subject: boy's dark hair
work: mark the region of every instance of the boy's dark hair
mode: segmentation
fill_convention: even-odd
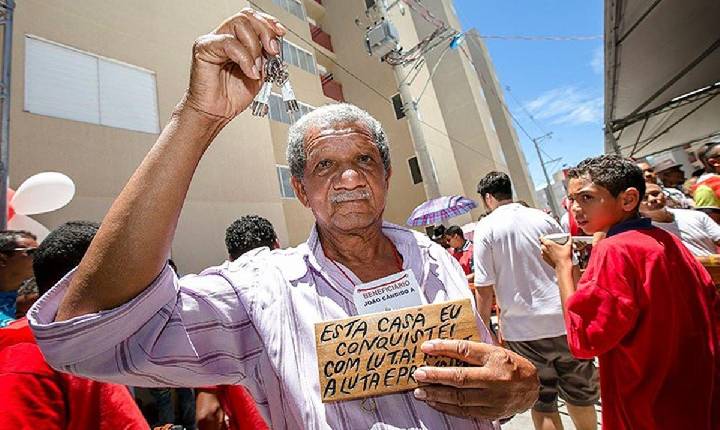
[[[246,215],[233,222],[226,230],[225,242],[228,253],[232,261],[236,259],[246,252],[259,247],[264,247],[274,248],[277,237],[272,225],[267,219],[256,215]]]
[[[37,249],[33,257],[33,270],[40,295],[42,295],[80,263],[95,235],[99,227],[99,223],[87,221],[72,221],[63,224],[53,231],[45,238]]]
[[[568,170],[567,175],[568,179],[579,178],[586,176],[594,183],[607,189],[613,197],[616,197],[622,192],[631,187],[637,188],[639,195],[639,200],[643,199],[646,189],[644,176],[642,171],[633,161],[617,155],[608,154],[595,157],[588,158],[582,161],[574,168]]]
[[[458,235],[462,237],[464,237],[464,233],[461,227],[454,225],[452,226],[451,226],[445,230],[444,235],[451,236]]]
[[[0,232],[0,252],[7,252],[17,248],[18,240],[23,237],[29,239],[37,240],[37,237],[32,233],[27,231],[21,230],[4,230]]]
[[[490,194],[498,200],[505,200],[512,199],[512,186],[511,181],[508,175],[502,172],[492,171],[479,181],[477,188],[477,192],[482,196],[486,194]]]

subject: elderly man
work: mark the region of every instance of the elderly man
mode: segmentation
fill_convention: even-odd
[[[319,389],[314,323],[358,314],[352,297],[356,286],[406,270],[420,282],[422,304],[471,297],[464,275],[448,253],[422,235],[382,222],[391,170],[388,143],[380,124],[361,109],[345,104],[322,107],[296,122],[289,132],[288,155],[293,187],[300,202],[311,209],[317,221],[307,241],[296,248],[282,251],[263,248],[247,253],[230,264],[178,279],[165,263],[184,199],[198,161],[221,129],[250,105],[261,85],[263,50],[277,56],[280,48],[277,38],[286,32],[274,17],[246,9],[194,43],[189,88],[158,140],[112,206],[85,258],[75,271],[35,304],[30,313],[34,331],[48,361],[58,368],[99,379],[135,385],[186,386],[240,383],[251,392],[272,429],[380,428],[489,429],[493,424],[486,419],[508,416],[532,406],[538,390],[536,369],[521,356],[486,343],[450,340],[427,342],[421,346],[426,353],[464,359],[470,367],[445,368],[421,367],[413,375],[424,387],[415,391],[367,399],[324,404]],[[485,341],[490,338],[483,324],[477,321]]]

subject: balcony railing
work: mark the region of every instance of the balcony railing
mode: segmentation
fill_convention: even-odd
[[[323,92],[326,96],[335,100],[339,102],[345,102],[342,87],[342,85],[334,79],[332,73],[327,73],[321,77],[321,81]]]
[[[320,45],[329,51],[334,52],[332,45],[331,39],[330,35],[323,31],[321,27],[309,23],[312,38],[314,42]]]

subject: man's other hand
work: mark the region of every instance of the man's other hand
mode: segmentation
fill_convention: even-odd
[[[459,340],[433,340],[423,343],[421,350],[429,355],[455,358],[469,363],[471,367],[422,367],[413,374],[416,381],[424,385],[415,390],[415,397],[426,402],[432,407],[442,412],[460,417],[494,419],[506,417],[529,409],[537,400],[539,392],[539,382],[536,368],[526,359],[506,349],[478,342]]]

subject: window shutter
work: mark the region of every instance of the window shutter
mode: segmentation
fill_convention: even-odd
[[[159,133],[159,127],[155,75],[150,72],[106,60],[99,59],[100,124],[109,126],[151,133]]]
[[[90,123],[99,123],[98,76],[98,61],[96,57],[29,37],[25,37],[25,92],[24,109],[31,113]]]

